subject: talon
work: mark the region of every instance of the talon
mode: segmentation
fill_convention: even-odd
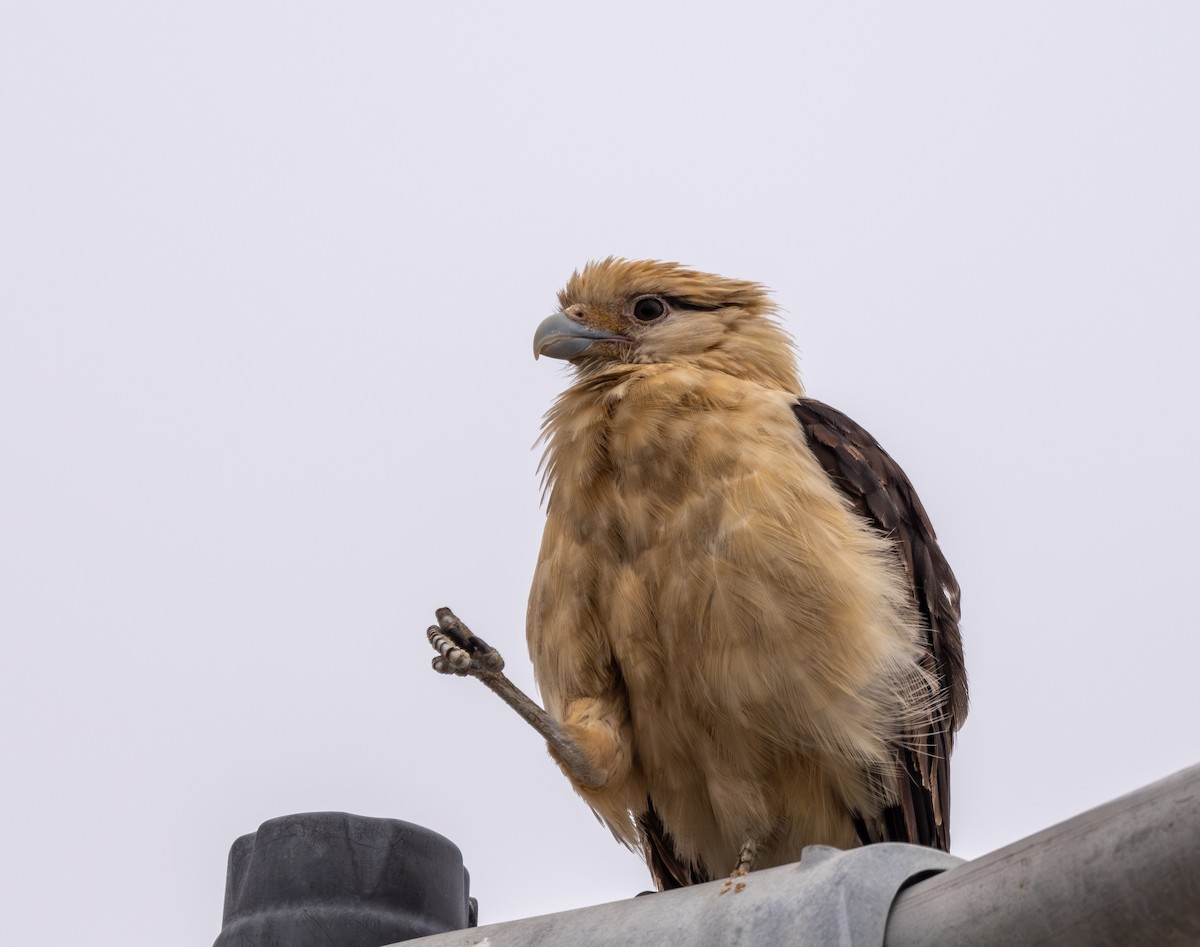
[[[444,607],[436,610],[435,616],[441,629],[465,640],[470,640],[473,636],[467,626],[448,608]]]

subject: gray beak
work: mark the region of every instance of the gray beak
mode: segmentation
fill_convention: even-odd
[[[546,318],[537,328],[533,342],[533,348],[535,359],[542,355],[563,359],[571,359],[584,354],[595,340],[610,340],[623,341],[624,337],[607,331],[588,328],[572,319],[564,312],[560,311]]]

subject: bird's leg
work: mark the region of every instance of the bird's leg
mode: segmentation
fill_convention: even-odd
[[[739,853],[738,861],[730,877],[737,878],[744,876],[753,870],[758,854],[758,844],[755,839],[751,838],[745,841]]]
[[[509,680],[503,673],[504,661],[499,652],[473,633],[449,608],[442,607],[435,612],[439,624],[428,627],[427,638],[439,655],[432,660],[433,669],[440,673],[475,677],[482,682],[546,739],[553,753],[576,782],[588,788],[598,788],[604,783],[604,776],[595,769],[578,746],[563,733],[559,725],[547,712]]]
[[[739,853],[738,862],[719,893],[723,894],[734,888],[736,893],[742,891],[746,886],[741,879],[753,870],[758,854],[758,841],[753,838],[748,838],[744,843]]]

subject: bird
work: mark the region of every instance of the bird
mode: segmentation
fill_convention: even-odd
[[[797,861],[806,846],[906,842],[949,851],[949,756],[969,705],[960,624],[960,591],[925,510],[903,470],[863,427],[832,407],[807,396],[797,373],[795,348],[764,285],[693,270],[679,263],[607,257],[575,270],[558,296],[559,308],[536,328],[533,353],[569,363],[570,381],[546,415],[542,433],[546,520],[527,607],[527,643],[544,709],[503,679],[499,655],[446,608],[429,632],[436,669],[481,677],[537,728],[575,789],[618,840],[641,853],[660,891]]]

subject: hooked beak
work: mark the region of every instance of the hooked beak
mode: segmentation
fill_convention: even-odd
[[[534,359],[544,354],[552,358],[570,359],[583,355],[595,341],[628,341],[625,337],[611,332],[586,327],[560,311],[546,318],[537,328],[533,342]]]

